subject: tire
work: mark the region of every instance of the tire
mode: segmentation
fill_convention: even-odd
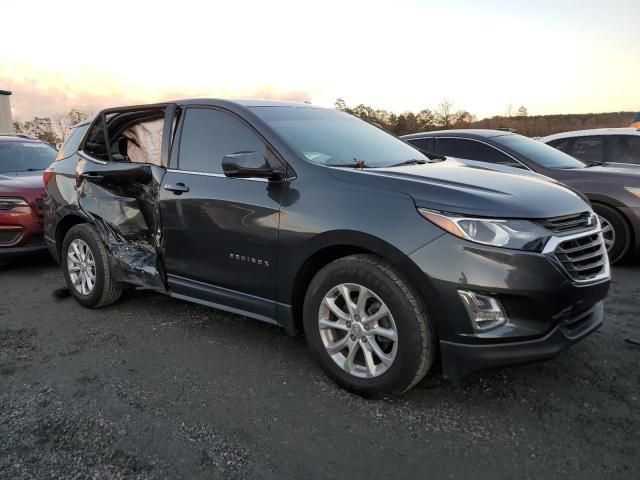
[[[398,395],[404,393],[421,380],[433,365],[436,354],[436,333],[421,298],[400,272],[379,257],[361,254],[342,258],[334,261],[322,268],[310,282],[304,300],[303,320],[306,339],[314,357],[331,378],[347,390],[366,397],[378,397],[388,394]],[[345,293],[353,300],[351,313],[345,299]],[[356,305],[362,296],[364,305],[360,308]],[[336,351],[345,340],[345,348]],[[336,348],[330,354],[327,346]],[[339,308],[338,314],[330,306]],[[389,314],[383,314],[385,306]],[[349,355],[353,348],[356,354]],[[383,336],[374,332],[385,332]]]
[[[603,226],[603,234],[606,243],[613,241],[613,243],[607,246],[610,263],[613,264],[624,258],[629,252],[631,244],[631,232],[628,224],[624,216],[615,209],[605,205],[593,203],[593,208],[595,212],[601,219]],[[613,237],[609,236],[613,233]]]
[[[122,292],[121,288],[114,280],[111,274],[107,251],[102,240],[95,229],[86,223],[73,226],[64,237],[60,258],[66,284],[71,293],[81,305],[90,308],[99,308],[112,304],[118,300]],[[72,244],[82,249],[86,246],[88,253],[85,254],[84,271],[91,269],[93,277],[92,287],[88,289],[88,280],[86,283],[87,287],[85,291],[81,286],[83,282],[79,281],[74,283],[72,276],[77,279],[79,274],[75,271],[73,261],[69,256],[69,250],[74,251]],[[73,258],[81,258],[76,254]],[[89,262],[92,257],[94,262]],[[93,269],[90,268],[93,263]]]

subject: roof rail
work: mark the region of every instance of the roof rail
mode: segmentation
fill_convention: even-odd
[[[30,135],[22,133],[0,133],[0,136],[10,136],[27,139],[36,140],[38,140],[36,138]]]

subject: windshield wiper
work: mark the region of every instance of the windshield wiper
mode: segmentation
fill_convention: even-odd
[[[366,165],[364,160],[359,160],[361,159],[353,158],[354,161],[349,163],[343,163],[325,164],[325,166],[337,167],[348,168],[354,168],[358,169],[373,168]]]
[[[409,165],[418,165],[425,164],[428,162],[427,161],[419,159],[412,159],[390,165],[388,166],[390,167],[395,167]]]

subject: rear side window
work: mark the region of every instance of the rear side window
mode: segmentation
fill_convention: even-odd
[[[604,159],[604,153],[603,136],[589,136],[587,137],[576,137],[574,140],[571,155],[578,159],[589,163],[594,162],[602,162]]]
[[[431,153],[435,153],[434,142],[434,138],[418,138],[412,139],[407,140],[410,144],[421,150],[425,152]]]
[[[59,151],[55,161],[61,160],[68,157],[72,155],[78,151],[79,145],[85,133],[89,126],[88,122],[87,124],[77,126],[71,130],[66,140],[63,145]]]
[[[225,155],[243,152],[258,152],[265,154],[265,145],[257,135],[248,127],[230,114],[214,109],[196,108],[187,109],[182,129],[179,154],[179,169],[187,171],[210,173],[223,173],[222,160]]]
[[[521,164],[502,152],[493,147],[477,141],[462,139],[454,139],[442,138],[438,140],[438,153],[447,156],[451,156],[466,159],[480,161],[518,168],[524,168]]]
[[[607,158],[609,162],[628,163],[633,163],[640,164],[640,136],[626,135],[613,135],[608,137],[608,154]]]
[[[558,139],[548,142],[548,146],[549,145],[565,153],[569,153],[569,149],[572,138],[561,138],[563,139]]]

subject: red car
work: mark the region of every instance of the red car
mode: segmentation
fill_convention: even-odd
[[[43,237],[43,213],[41,209],[44,192],[43,172],[56,158],[56,150],[44,142],[20,135],[0,135],[0,258],[12,255],[32,252],[46,249]]]

